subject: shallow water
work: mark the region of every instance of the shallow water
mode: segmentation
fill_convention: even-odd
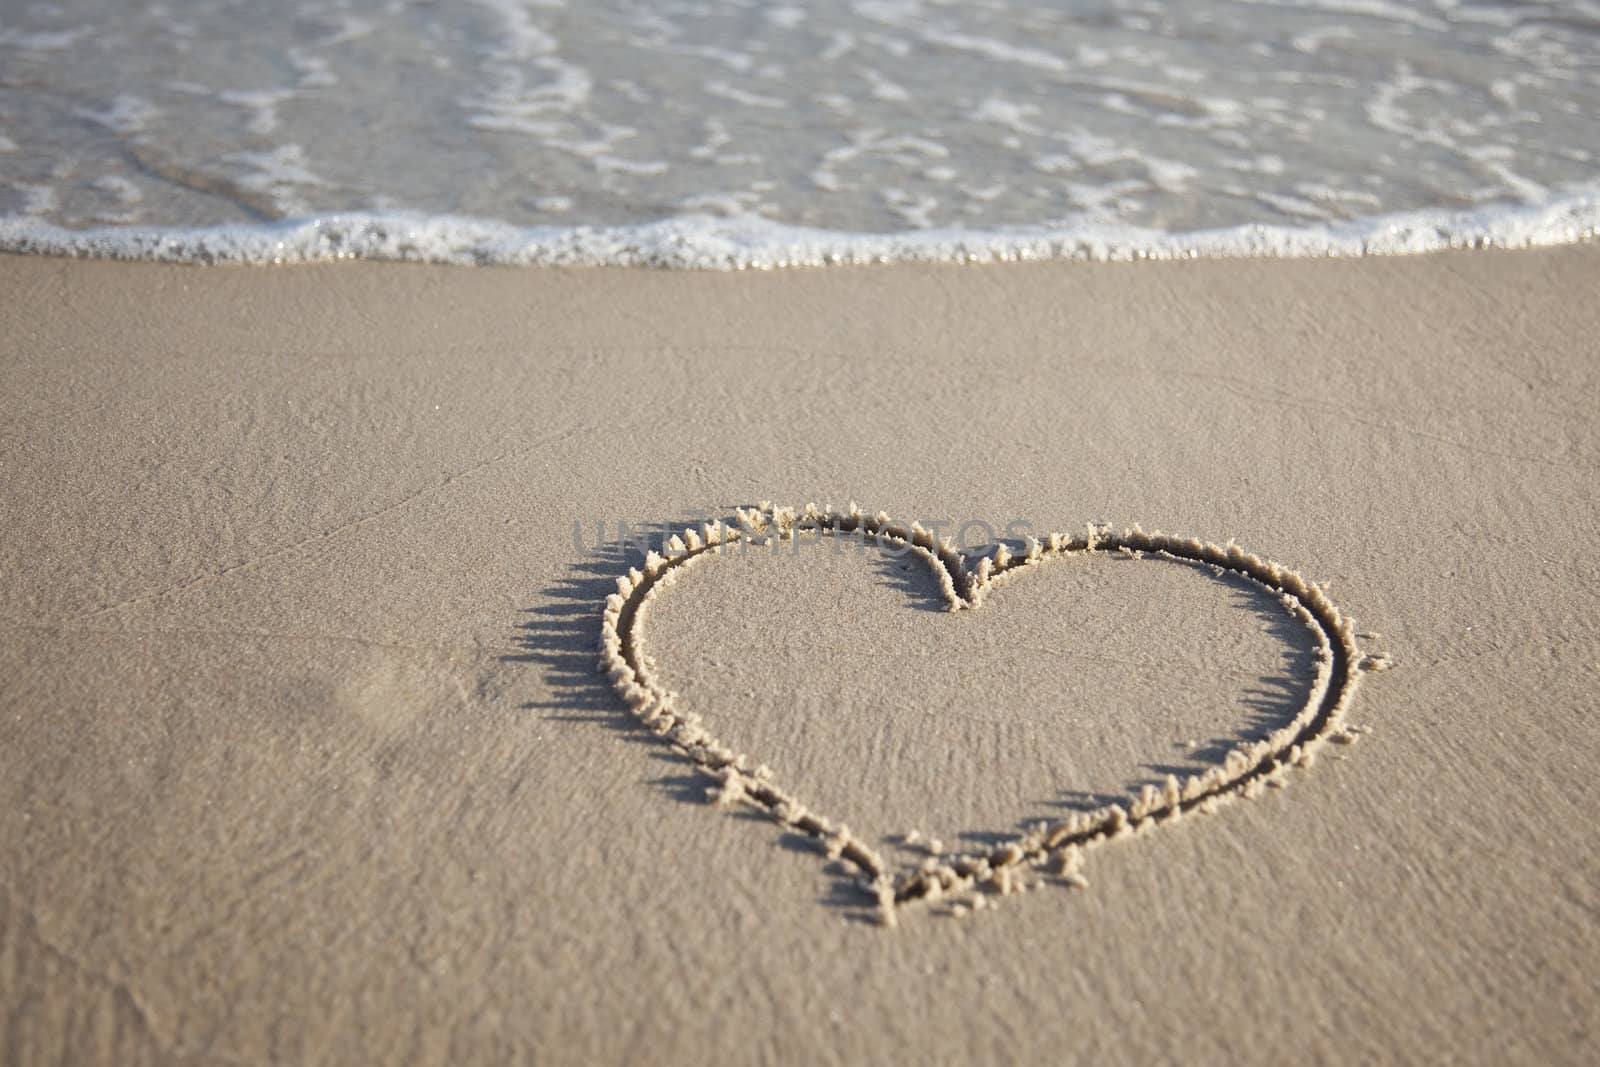
[[[293,259],[351,255],[509,262],[648,262],[713,266],[892,258],[1403,251],[1461,243],[1556,243],[1593,235],[1600,215],[1600,2],[1534,3],[1377,0],[1031,3],[1002,0],[833,0],[800,6],[741,0],[483,0],[452,4],[399,0],[273,4],[204,0],[149,4],[74,0],[0,6],[0,247],[164,258]]]

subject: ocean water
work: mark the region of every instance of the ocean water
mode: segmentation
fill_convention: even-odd
[[[807,4],[740,0],[221,0],[0,2],[0,249],[174,260],[279,261],[356,257],[507,263],[620,263],[733,268],[879,260],[1394,253],[1462,245],[1551,245],[1600,233],[1600,0],[1243,0],[1043,2],[1008,0],[824,0]]]

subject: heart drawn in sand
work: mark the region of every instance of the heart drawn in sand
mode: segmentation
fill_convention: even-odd
[[[982,887],[1008,893],[1027,869],[1053,865],[1068,885],[1086,885],[1080,870],[1085,851],[1196,814],[1210,814],[1226,803],[1284,784],[1289,767],[1309,767],[1323,742],[1355,740],[1355,732],[1343,724],[1361,671],[1385,669],[1388,658],[1363,653],[1351,623],[1316,584],[1289,569],[1230,544],[1225,546],[1134,528],[1118,532],[1092,526],[1080,535],[1028,539],[1016,553],[1001,544],[972,564],[950,543],[915,523],[901,524],[882,513],[870,517],[856,508],[776,508],[738,509],[736,527],[717,522],[686,530],[617,581],[617,591],[605,598],[599,662],[633,715],[687,758],[712,782],[707,794],[719,805],[753,807],[790,830],[814,839],[828,859],[846,864],[876,901],[883,923],[893,925],[900,909],[917,902],[970,895]],[[916,556],[931,569],[950,610],[976,610],[997,582],[1011,580],[1048,558],[1110,552],[1186,561],[1245,578],[1278,597],[1289,614],[1307,627],[1317,642],[1317,676],[1304,703],[1290,721],[1258,741],[1235,748],[1219,764],[1181,780],[1169,774],[1162,789],[1147,785],[1138,797],[1047,823],[985,852],[932,858],[897,873],[866,843],[780,785],[771,770],[716,740],[697,711],[685,707],[640,653],[640,638],[654,602],[690,567],[705,564],[739,542],[755,545],[802,536],[854,536]]]

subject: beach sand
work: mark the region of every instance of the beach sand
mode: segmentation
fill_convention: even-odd
[[[1600,570],[1590,549],[1600,531],[1600,246],[1362,260],[896,267],[738,274],[442,268],[373,264],[235,270],[0,257],[0,360],[6,385],[0,553],[0,1058],[9,1063],[1010,1062],[1583,1062],[1600,1036],[1600,722]],[[1364,678],[1349,714],[1361,743],[1329,747],[1283,789],[1093,851],[1076,888],[1043,870],[963,919],[947,903],[908,905],[888,930],[860,889],[806,837],[712,802],[690,763],[633,721],[595,662],[603,601],[628,563],[596,545],[597,524],[688,524],[761,501],[859,503],[897,517],[1080,532],[1090,520],[1238,543],[1317,579],[1393,668]],[[930,574],[871,549],[791,557],[729,556],[686,573],[650,614],[646,653],[708,725],[899,865],[919,862],[908,831],[971,849],[1178,769],[1212,765],[1232,743],[1292,716],[1316,674],[1308,633],[1259,589],[1166,560],[1054,560],[970,612],[942,613]]]

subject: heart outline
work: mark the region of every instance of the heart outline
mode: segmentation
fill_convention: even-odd
[[[1021,868],[1056,861],[1068,884],[1087,885],[1080,872],[1084,852],[1125,836],[1142,834],[1192,813],[1209,814],[1227,804],[1285,784],[1289,767],[1308,768],[1327,741],[1352,742],[1358,732],[1343,723],[1362,672],[1388,668],[1387,656],[1366,654],[1357,642],[1354,626],[1319,586],[1295,571],[1229,543],[1225,546],[1131,527],[1119,532],[1090,524],[1082,535],[1051,534],[1043,541],[1027,537],[1024,553],[1013,553],[1002,543],[972,566],[947,538],[938,538],[917,523],[898,523],[882,512],[869,517],[856,506],[780,508],[764,502],[755,508],[736,508],[737,527],[714,521],[674,536],[618,580],[603,609],[598,664],[632,714],[716,783],[707,793],[720,805],[743,804],[818,842],[826,856],[854,867],[885,925],[895,926],[898,910],[911,903],[972,894],[986,885],[1009,893]],[[949,610],[975,610],[995,584],[1047,559],[1104,552],[1159,556],[1236,574],[1278,596],[1286,609],[1317,635],[1317,677],[1301,710],[1267,737],[1231,750],[1222,762],[1179,781],[1170,774],[1162,791],[1148,785],[1131,804],[1113,803],[1046,824],[984,853],[934,859],[896,876],[882,859],[844,825],[814,812],[775,782],[772,772],[716,740],[696,713],[678,708],[678,696],[657,680],[653,664],[640,653],[638,637],[655,597],[690,567],[739,543],[758,546],[807,534],[852,535],[914,553],[932,568]]]

